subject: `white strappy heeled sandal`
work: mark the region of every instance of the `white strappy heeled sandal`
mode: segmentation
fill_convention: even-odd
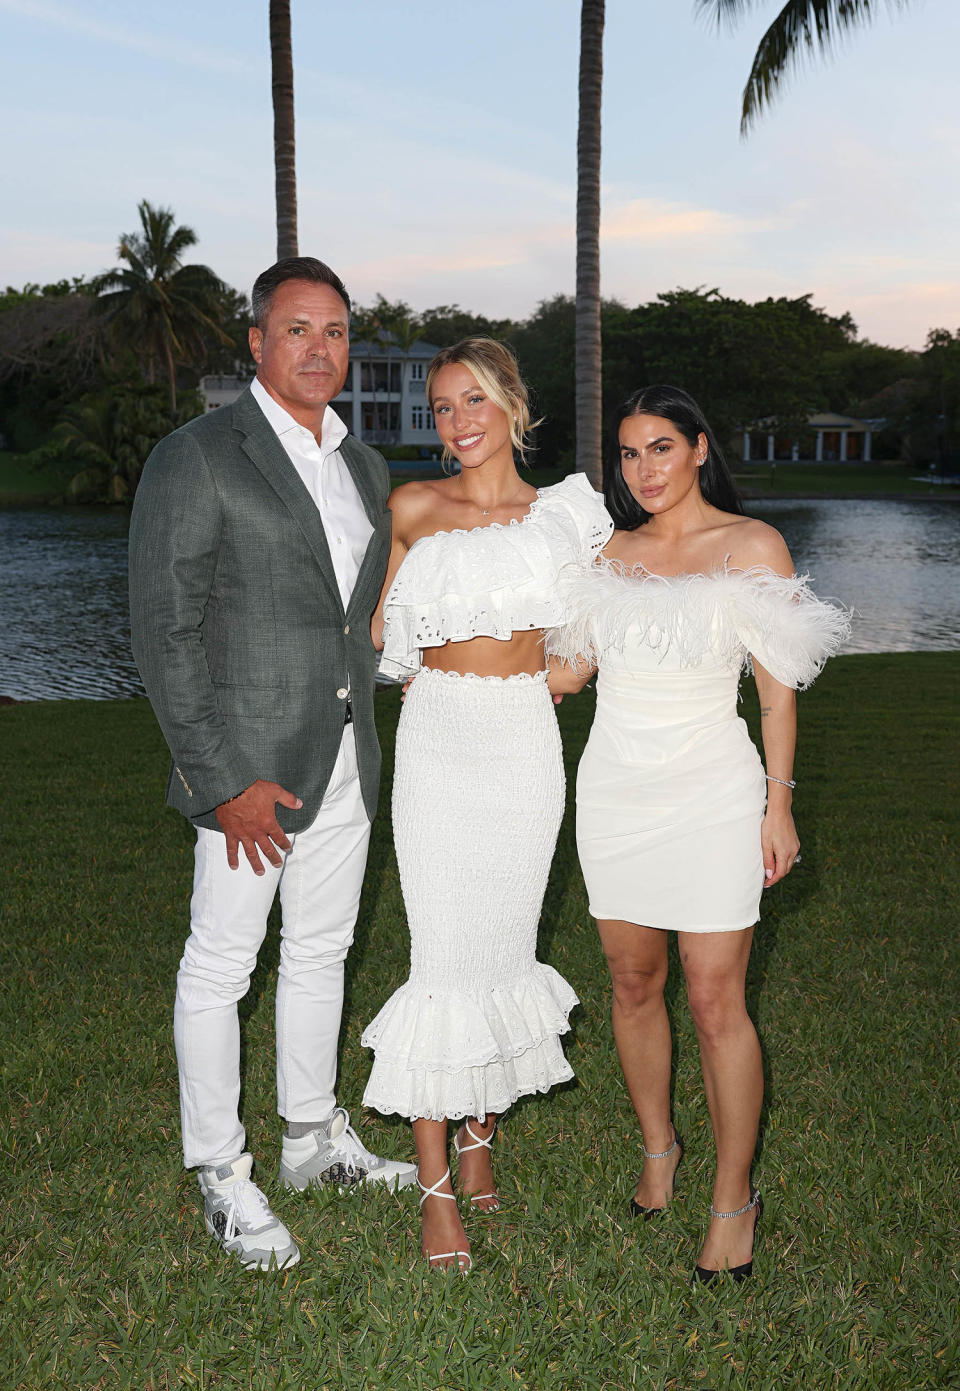
[[[454,1138],[454,1147],[458,1157],[467,1152],[484,1148],[491,1150],[496,1129],[496,1123],[487,1138],[483,1138],[475,1134],[470,1125],[469,1120],[465,1120],[463,1127],[467,1135],[474,1143],[461,1145],[458,1131]],[[469,1194],[471,1206],[489,1200],[493,1200],[493,1204],[489,1207],[477,1209],[482,1212],[493,1213],[499,1211],[501,1206],[498,1193],[494,1192],[484,1194]]]
[[[421,1208],[428,1197],[442,1198],[456,1202],[457,1200],[453,1193],[446,1193],[439,1191],[443,1183],[452,1178],[449,1166],[444,1174],[431,1186],[426,1186],[421,1183],[418,1171],[416,1177],[417,1184],[421,1191],[420,1204]],[[428,1263],[456,1258],[458,1270],[466,1275],[472,1267],[472,1258],[469,1252],[458,1250],[432,1255],[427,1255]]]

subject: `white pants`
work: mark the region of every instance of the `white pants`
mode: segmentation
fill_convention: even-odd
[[[352,942],[371,829],[361,797],[352,724],[347,726],[321,809],[311,826],[289,836],[292,845],[279,869],[262,858],[266,873],[256,876],[241,850],[238,870],[229,869],[222,833],[198,828],[190,932],[178,973],[174,1028],[179,1074],[184,1162],[187,1167],[231,1162],[245,1150],[245,1134],[238,1115],[240,1086],[238,1001],[246,994],[278,885],[282,909],[282,937],[276,1001],[276,1032],[278,1112],[289,1121],[324,1121],[334,1111],[337,1049],[343,1002],[344,959]]]

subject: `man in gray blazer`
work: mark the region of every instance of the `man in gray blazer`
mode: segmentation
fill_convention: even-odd
[[[378,786],[380,757],[373,716],[375,657],[368,626],[384,577],[390,543],[389,476],[381,456],[352,437],[328,403],[344,386],[348,362],[349,297],[336,274],[314,258],[288,258],[261,274],[253,288],[250,342],[258,376],[236,402],[191,422],[159,442],[146,463],[133,508],[130,535],[130,596],[134,656],[172,756],[166,799],[198,827],[190,930],[178,976],[174,1026],[179,1071],[184,1163],[198,1168],[207,1230],[248,1268],[290,1265],[300,1259],[297,1246],[251,1178],[252,1164],[239,1114],[239,1000],[246,992],[278,888],[283,920],[276,1012],[278,1110],[286,1121],[279,1178],[285,1187],[382,1181],[401,1186],[414,1182],[415,1167],[379,1158],[364,1148],[334,1094],[345,959],[352,940]]]

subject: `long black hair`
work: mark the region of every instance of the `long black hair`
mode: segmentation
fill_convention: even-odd
[[[690,395],[678,387],[667,385],[653,385],[637,390],[624,401],[615,413],[610,445],[603,462],[603,490],[606,507],[618,530],[634,530],[649,520],[650,516],[630,493],[622,474],[619,434],[620,426],[626,418],[642,414],[660,417],[670,421],[691,447],[696,447],[700,433],[706,437],[708,448],[706,457],[699,470],[700,489],[705,500],[722,511],[742,515],[744,509],[721,449],[700,408]]]

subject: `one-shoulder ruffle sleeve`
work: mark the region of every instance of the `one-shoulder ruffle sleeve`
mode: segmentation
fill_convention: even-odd
[[[484,636],[507,641],[516,631],[546,628],[563,621],[562,577],[590,565],[614,529],[602,499],[579,473],[539,492],[525,518],[503,525],[495,523],[467,530],[444,531],[423,537],[410,548],[399,569],[384,604],[384,649],[379,672],[390,679],[403,680],[419,670],[421,649]]]
[[[797,690],[812,684],[828,658],[840,649],[850,633],[850,614],[844,607],[819,600],[811,590],[809,576],[782,576],[762,565],[745,570],[721,569],[710,573],[663,577],[602,559],[586,571],[569,577],[565,591],[566,622],[546,633],[546,651],[580,671],[599,666],[605,650],[622,651],[628,628],[662,656],[671,651],[683,666],[698,666],[708,654],[723,663],[747,664],[751,655],[781,683]]]

